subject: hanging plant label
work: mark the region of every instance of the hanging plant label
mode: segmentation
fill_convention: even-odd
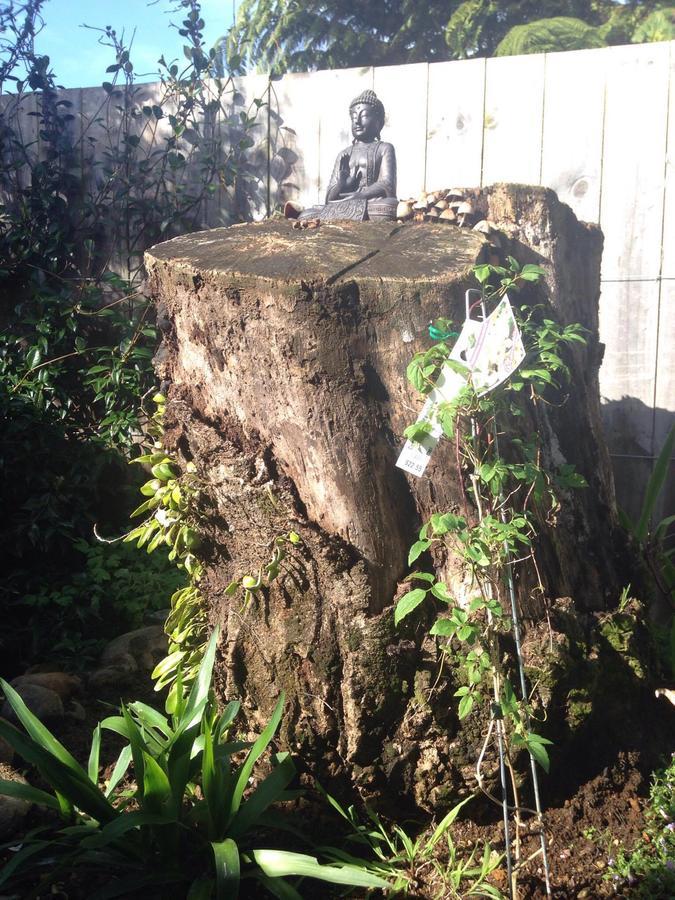
[[[421,477],[426,469],[431,455],[442,435],[442,429],[438,419],[439,405],[453,400],[471,379],[474,388],[479,396],[486,394],[505,381],[521,364],[525,356],[525,352],[520,333],[508,296],[504,296],[492,314],[482,321],[469,318],[465,320],[460,334],[449,356],[450,363],[445,363],[441,368],[439,376],[418,417],[419,433],[415,440],[407,440],[395,465],[417,477]]]

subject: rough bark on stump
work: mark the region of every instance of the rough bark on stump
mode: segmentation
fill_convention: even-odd
[[[225,696],[241,695],[252,718],[267,716],[281,688],[287,692],[286,739],[325,776],[349,774],[362,789],[376,793],[385,780],[426,808],[441,806],[475,759],[481,722],[458,729],[451,689],[427,698],[435,664],[419,621],[398,632],[393,627],[392,603],[405,589],[407,551],[421,523],[432,511],[458,509],[463,499],[452,446],[437,447],[424,479],[409,478],[394,467],[404,427],[415,419],[421,404],[405,380],[405,368],[414,351],[428,347],[427,324],[441,314],[461,322],[471,266],[487,254],[482,236],[447,225],[363,223],[325,224],[315,230],[294,230],[287,221],[270,221],[187,235],[150,249],[145,259],[165,338],[157,362],[159,375],[170,383],[166,441],[195,463],[204,484],[206,553],[203,589],[213,622],[223,625],[220,688]],[[581,322],[591,332],[588,345],[571,353],[572,381],[565,404],[536,407],[526,427],[540,434],[548,463],[573,462],[589,482],[590,488],[564,499],[557,528],[544,535],[538,548],[546,596],[531,592],[532,581],[526,573],[518,584],[521,607],[527,620],[540,623],[554,598],[571,597],[573,612],[599,610],[616,601],[621,582],[612,481],[599,418],[597,315],[602,238],[597,228],[580,223],[550,190],[499,185],[475,194],[475,205],[508,235],[506,250],[523,262],[536,261],[548,268],[547,286],[529,294],[530,301],[549,303],[562,323]],[[268,561],[273,539],[293,528],[304,540],[282,575],[246,609],[224,592],[231,579],[255,572]],[[467,586],[455,559],[436,558],[434,562],[460,597]],[[515,424],[499,423],[508,436]],[[539,664],[537,643],[531,659]]]

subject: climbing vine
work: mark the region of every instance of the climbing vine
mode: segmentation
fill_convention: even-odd
[[[501,440],[499,422],[524,416],[524,405],[550,402],[544,395],[552,389],[561,389],[570,374],[565,358],[565,346],[585,343],[584,329],[575,323],[563,327],[548,317],[542,305],[518,304],[514,310],[526,354],[521,366],[493,391],[483,393],[473,383],[470,368],[450,357],[451,320],[438,319],[429,330],[432,337],[441,338],[431,348],[414,356],[408,368],[408,379],[424,395],[432,393],[444,366],[463,375],[467,382],[451,400],[438,402],[430,415],[406,429],[407,438],[421,443],[438,425],[444,438],[453,442],[460,472],[463,507],[435,512],[422,526],[408,556],[409,566],[418,565],[427,553],[443,548],[463,561],[467,575],[468,595],[459,601],[432,571],[414,571],[407,577],[415,586],[399,599],[395,609],[395,623],[400,623],[424,602],[433,598],[444,610],[429,630],[443,657],[454,667],[459,686],[455,692],[460,720],[480,710],[491,721],[476,770],[482,788],[481,763],[491,738],[497,737],[504,771],[509,771],[516,823],[521,809],[514,759],[516,752],[527,749],[532,761],[532,775],[536,782],[535,761],[548,772],[550,741],[538,732],[534,710],[524,677],[513,575],[515,568],[529,562],[539,579],[534,550],[538,522],[554,526],[563,493],[587,483],[569,464],[546,469],[537,437]],[[474,267],[485,315],[490,313],[507,294],[515,295],[522,285],[538,281],[544,273],[540,266],[521,266],[510,256],[507,266],[482,265]],[[517,657],[511,660],[505,650],[514,643]]]
[[[193,681],[202,661],[208,638],[207,620],[203,598],[199,584],[203,571],[200,555],[202,540],[200,533],[201,484],[194,463],[183,463],[165,447],[163,440],[166,397],[158,392],[153,398],[156,407],[146,426],[146,434],[152,443],[147,452],[131,461],[150,467],[152,478],[141,485],[140,492],[147,498],[131,513],[132,517],[144,515],[143,521],[124,536],[124,542],[136,542],[136,546],[151,553],[160,547],[169,547],[168,558],[187,574],[188,584],[175,591],[171,598],[171,610],[164,626],[169,640],[168,655],[154,668],[155,689],[160,690],[168,686],[167,711],[173,712],[184,688]],[[268,587],[279,576],[282,565],[291,551],[303,542],[295,531],[275,535],[271,542],[269,561],[254,574],[245,574],[232,580],[225,591],[228,596],[242,594],[242,609],[246,608],[260,591]]]

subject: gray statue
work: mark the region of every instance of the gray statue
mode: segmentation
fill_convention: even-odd
[[[350,103],[351,130],[354,139],[351,145],[338,154],[326,195],[326,205],[306,209],[300,214],[299,219],[344,220],[392,220],[396,218],[396,159],[393,145],[380,140],[380,134],[384,124],[385,114],[384,106],[372,90],[366,90]]]

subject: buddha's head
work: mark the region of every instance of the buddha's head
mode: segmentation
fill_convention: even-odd
[[[384,124],[385,114],[384,106],[372,90],[365,90],[349,104],[352,134],[355,140],[365,142],[371,142],[380,138],[380,134]]]

